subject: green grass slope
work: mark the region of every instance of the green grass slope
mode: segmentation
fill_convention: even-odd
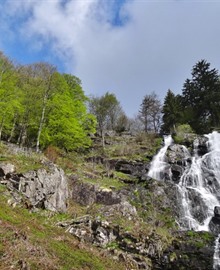
[[[89,269],[93,270],[116,269],[120,270],[125,269],[123,265],[108,258],[108,255],[94,247],[81,243],[71,235],[65,232],[62,228],[58,228],[55,223],[65,217],[59,214],[54,214],[53,216],[48,212],[44,211],[40,211],[36,213],[32,213],[27,210],[19,206],[13,207],[8,204],[8,201],[10,197],[4,186],[0,185],[0,270],[17,269],[27,269],[33,270],[37,269],[58,270],[85,270]]]

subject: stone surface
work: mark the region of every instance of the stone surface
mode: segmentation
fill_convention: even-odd
[[[49,163],[47,169],[42,169],[44,168],[34,171],[30,171],[26,173],[22,174],[18,174],[12,173],[13,166],[8,165],[8,166],[1,167],[5,175],[4,177],[6,180],[5,182],[9,189],[16,194],[16,192],[22,193],[23,200],[28,208],[40,208],[47,209],[52,211],[65,212],[67,208],[67,200],[69,196],[68,183],[67,179],[62,169],[58,168],[57,166],[52,163]]]
[[[197,154],[200,156],[202,156],[208,152],[208,148],[207,143],[208,139],[206,137],[202,136],[199,136],[194,140],[193,145],[196,150],[197,148]]]
[[[109,206],[104,206],[99,210],[101,211],[103,216],[108,217],[115,216],[116,214],[123,218],[124,219],[130,220],[134,220],[137,218],[138,214],[136,208],[133,206],[127,201],[123,201],[119,203]]]
[[[53,211],[65,212],[66,211],[68,195],[68,185],[66,176],[64,174],[63,170],[59,168],[56,165],[52,164],[50,166],[50,170],[48,171],[45,169],[40,169],[36,171],[32,171],[24,174],[20,178],[19,185],[19,189],[30,201],[33,206],[47,209]]]
[[[110,189],[107,189],[101,188],[97,185],[90,184],[88,183],[84,183],[80,181],[73,179],[71,181],[71,194],[72,192],[71,198],[78,203],[82,204],[83,205],[93,205],[91,204],[98,203],[108,205],[112,205],[121,202],[121,196],[119,192],[115,192]]]
[[[115,164],[115,169],[116,171],[131,175],[136,177],[141,181],[146,180],[147,178],[147,173],[149,168],[149,164],[143,162],[124,160],[118,160]]]
[[[220,208],[219,206],[215,206],[214,211],[214,215],[211,219],[209,223],[209,228],[212,233],[216,236],[218,236],[220,233]]]
[[[215,217],[220,219],[220,206],[215,206],[214,211],[214,215]]]
[[[152,258],[152,269],[165,270],[174,270],[178,269],[185,270],[191,269],[192,270],[213,270],[213,254],[214,250],[213,246],[214,238],[211,234],[212,233],[204,232],[184,231],[186,232],[175,232],[175,239],[167,249],[163,253],[160,257],[156,257]]]
[[[15,172],[15,166],[13,164],[7,163],[0,163],[0,178],[4,177],[8,177]]]

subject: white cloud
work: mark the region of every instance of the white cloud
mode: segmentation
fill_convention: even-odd
[[[122,26],[115,26],[111,23],[114,17],[113,10],[114,1],[92,0],[68,0],[64,5],[62,0],[46,0],[12,1],[8,0],[8,16],[20,17],[20,36],[30,40],[30,45],[43,49],[44,43],[49,43],[53,52],[65,62],[67,70],[80,78],[87,94],[103,94],[107,91],[114,92],[122,104],[126,112],[131,115],[138,111],[140,103],[145,95],[155,91],[162,99],[169,88],[180,93],[182,85],[185,79],[190,76],[190,71],[195,62],[203,58],[207,59],[214,67],[218,67],[220,40],[218,33],[220,22],[220,18],[218,14],[220,3],[216,2],[161,1],[129,1],[123,5],[120,12],[121,16],[131,18]]]

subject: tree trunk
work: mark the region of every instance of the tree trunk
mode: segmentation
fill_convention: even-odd
[[[0,140],[1,142],[2,133],[4,121],[4,116],[3,114],[0,126]]]
[[[15,114],[14,117],[13,125],[10,133],[10,138],[9,136],[8,142],[11,142],[13,135],[14,135],[15,127],[17,119],[17,114]]]
[[[20,133],[18,138],[17,143],[19,146],[23,146],[25,141],[27,137],[27,131],[28,121],[29,115],[29,111],[27,111],[24,116],[23,119],[21,128]]]
[[[102,146],[104,150],[105,147],[105,132],[102,128],[100,131],[101,132]]]
[[[46,104],[46,97],[45,95],[44,99],[42,111],[40,122],[38,132],[36,146],[36,152],[39,152],[40,138],[43,126],[44,118],[45,118]]]

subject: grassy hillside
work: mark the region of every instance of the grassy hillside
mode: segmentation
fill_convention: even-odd
[[[87,244],[85,245],[81,243],[75,238],[62,229],[55,226],[56,222],[65,218],[68,218],[64,215],[56,214],[53,215],[46,211],[41,211],[34,213],[29,212],[28,210],[18,206],[14,207],[8,204],[10,197],[9,192],[4,188],[6,187],[0,185],[0,270],[13,269],[33,269],[62,270],[89,269],[93,270],[116,269],[120,270],[125,269],[121,264],[110,259],[104,251],[100,251],[94,247]]]
[[[73,270],[77,269],[106,270],[116,269],[121,270],[126,269],[125,263],[114,260],[106,249],[99,249],[87,243],[79,242],[77,238],[65,232],[65,230],[56,226],[57,222],[78,216],[93,212],[93,209],[88,209],[73,202],[69,204],[68,214],[56,214],[43,210],[32,212],[20,205],[13,207],[10,202],[11,195],[2,184],[0,187],[0,270],[17,269],[22,269],[33,270],[37,269],[58,270]],[[45,160],[49,159],[57,164],[64,169],[67,174],[73,175],[83,182],[87,182],[98,185],[105,188],[113,188],[117,190],[127,186],[124,181],[131,183],[134,179],[125,174],[113,171],[105,164],[94,162],[92,157],[102,157],[106,160],[117,159],[127,159],[133,161],[139,160],[146,161],[151,154],[160,146],[161,140],[157,138],[140,136],[135,138],[108,138],[105,150],[100,147],[99,142],[95,143],[93,148],[87,153],[66,153],[54,147],[48,148],[45,153],[37,154],[33,152],[26,152],[12,145],[0,144],[0,161],[3,162],[14,164],[17,173],[22,173],[30,170],[34,170],[46,166]],[[118,224],[123,227],[124,222],[128,228],[128,221],[118,222],[122,219],[116,215],[112,222]],[[135,199],[134,204],[140,204],[139,199]],[[132,230],[136,225],[130,222]],[[94,210],[99,206],[93,205]]]

